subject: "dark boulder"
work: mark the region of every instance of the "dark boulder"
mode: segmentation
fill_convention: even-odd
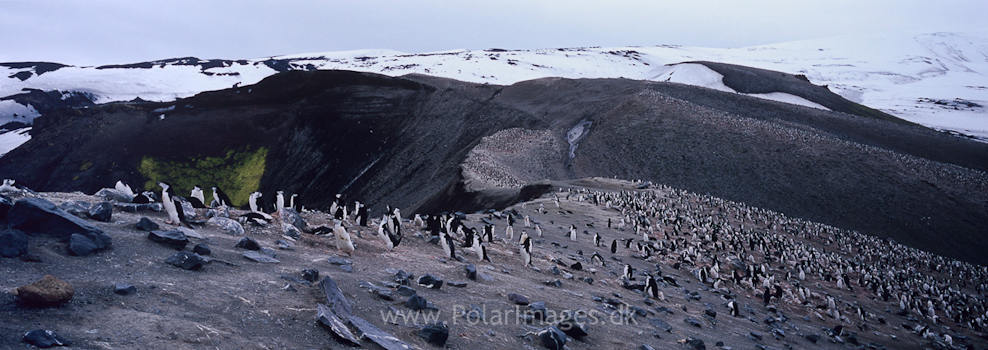
[[[0,221],[7,219],[7,214],[9,210],[10,210],[14,203],[11,199],[5,196],[0,195]]]
[[[424,339],[431,344],[440,347],[444,347],[449,335],[449,328],[445,323],[437,322],[437,323],[425,325],[422,329],[417,332],[418,336]]]
[[[529,305],[530,302],[528,298],[523,295],[522,295],[515,293],[509,293],[508,297],[509,301],[510,301],[518,305]]]
[[[72,234],[69,239],[68,252],[70,255],[79,256],[87,256],[98,250],[100,248],[88,237],[81,234]]]
[[[283,208],[279,210],[279,211],[282,222],[287,223],[293,226],[299,230],[304,231],[307,225],[300,215],[295,209],[291,208]]]
[[[309,282],[314,282],[318,280],[319,278],[319,271],[316,269],[304,269],[301,271],[302,279]]]
[[[151,231],[159,229],[160,226],[156,223],[145,217],[142,217],[136,225],[137,230],[147,231]]]
[[[207,262],[203,258],[196,254],[189,252],[181,251],[166,259],[165,262],[171,265],[188,270],[199,270]]]
[[[466,274],[466,277],[471,280],[476,280],[477,278],[477,270],[475,265],[471,264],[467,264],[464,269]]]
[[[410,309],[417,311],[427,309],[428,304],[426,299],[416,294],[412,294],[409,298],[404,305]]]
[[[429,274],[427,274],[420,277],[417,282],[421,286],[428,288],[435,289],[440,289],[443,284],[443,280],[433,276]]]
[[[271,256],[262,253],[254,250],[250,250],[242,253],[243,257],[250,260],[261,263],[280,263],[280,261]]]
[[[203,243],[200,243],[195,245],[192,249],[193,253],[204,256],[212,254],[211,253],[211,249],[207,244]]]
[[[90,203],[83,201],[70,201],[62,203],[57,208],[64,210],[69,213],[78,217],[84,218],[88,218],[88,213],[91,206]]]
[[[189,242],[188,238],[181,230],[171,230],[165,231],[159,230],[149,231],[148,238],[153,241],[157,242],[177,250],[182,250]]]
[[[123,283],[116,283],[114,286],[114,293],[120,295],[129,295],[133,294],[137,292],[137,288],[131,284]]]
[[[587,332],[588,328],[588,323],[579,320],[576,314],[571,313],[556,325],[556,327],[570,337],[577,339],[582,341],[588,334]]]
[[[106,222],[110,221],[112,217],[112,211],[113,207],[112,203],[108,202],[101,202],[89,208],[88,213],[89,218],[97,221]]]
[[[5,257],[15,257],[27,253],[28,245],[28,239],[26,234],[20,230],[12,229],[8,229],[6,230],[0,231],[0,256]]]
[[[105,249],[111,245],[111,238],[101,230],[89,224],[82,219],[56,207],[52,202],[39,198],[26,198],[16,202],[8,213],[8,223],[10,228],[18,229],[30,235],[37,234],[49,235],[66,241],[74,234],[79,234],[89,238],[98,249]]]
[[[567,336],[560,330],[554,326],[550,326],[537,333],[537,335],[542,342],[543,346],[551,350],[562,350],[564,346],[567,341]]]
[[[237,248],[241,248],[251,250],[260,250],[261,248],[257,241],[249,237],[244,237],[234,246]]]

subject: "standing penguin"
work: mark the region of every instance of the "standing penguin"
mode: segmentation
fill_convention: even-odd
[[[631,280],[635,280],[634,273],[634,268],[629,265],[631,264],[626,264],[624,268],[623,276],[628,280],[631,281]]]
[[[181,225],[184,215],[181,204],[175,196],[170,185],[160,181],[158,184],[162,189],[162,204],[169,216],[169,220],[165,223],[176,225]]]
[[[133,197],[131,198],[136,197],[136,195],[130,186],[119,180],[118,180],[115,185],[115,189],[120,192],[128,196]]]
[[[646,281],[645,290],[646,294],[650,296],[655,299],[659,299],[658,291],[658,286],[656,280],[650,274]]]
[[[350,236],[342,225],[342,221],[336,221],[333,231],[335,237],[338,250],[347,254],[348,256],[353,254],[355,250],[352,240]]]
[[[738,317],[740,313],[739,314],[739,309],[736,301],[735,300],[731,300],[727,305],[730,310],[730,315],[736,317]]]
[[[538,237],[543,237],[543,232],[540,225],[539,224],[535,224],[535,230],[537,234]]]
[[[593,241],[595,246],[598,247],[600,246],[601,238],[599,234],[600,233],[595,233],[594,236]]]
[[[610,250],[612,254],[616,254],[617,246],[618,246],[617,241],[615,238],[610,245]]]
[[[594,253],[591,257],[591,263],[598,266],[606,266],[606,265],[602,257],[599,253],[595,252]]]
[[[522,255],[525,266],[532,266],[532,240],[530,237],[525,239],[521,245],[520,250],[521,255]]]
[[[447,233],[443,233],[440,242],[444,251],[445,257],[456,260],[455,249],[455,244],[451,236]]]
[[[284,192],[280,190],[276,192],[276,202],[275,211],[279,211],[284,208],[285,208],[285,203]]]
[[[261,193],[259,192],[253,192],[249,195],[248,202],[249,210],[252,212],[259,212],[257,200],[261,195]]]
[[[297,193],[293,193],[290,198],[290,202],[289,207],[297,211],[301,211],[295,204],[295,200],[298,195]]]
[[[577,230],[575,225],[571,224],[570,233],[570,240],[575,242],[576,240],[577,242]]]

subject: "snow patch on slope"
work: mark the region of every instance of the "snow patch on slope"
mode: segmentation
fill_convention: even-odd
[[[30,140],[30,134],[31,126],[26,128],[23,128],[0,133],[0,157],[2,157],[13,149]]]

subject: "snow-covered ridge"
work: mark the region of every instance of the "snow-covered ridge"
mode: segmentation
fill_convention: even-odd
[[[715,61],[804,75],[815,84],[824,85],[846,98],[920,124],[988,139],[988,114],[983,106],[988,105],[988,34],[935,33],[931,34],[904,34],[843,37],[729,49],[670,46],[604,48],[570,48],[527,50],[461,50],[416,54],[410,54],[389,50],[371,50],[302,54],[243,60],[203,60],[188,58],[126,65],[83,67],[54,65],[0,64],[0,99],[20,93],[24,88],[92,93],[98,103],[129,100],[139,97],[144,100],[165,101],[191,96],[199,92],[252,84],[280,71],[290,70],[337,69],[379,73],[394,76],[417,73],[480,83],[505,84],[545,77],[585,78],[624,78],[685,83],[729,91],[716,73],[699,64],[674,64],[693,61]],[[33,116],[34,107],[4,101],[0,106],[0,124],[11,121],[14,113]],[[757,96],[820,108],[821,106],[792,95],[774,93]]]

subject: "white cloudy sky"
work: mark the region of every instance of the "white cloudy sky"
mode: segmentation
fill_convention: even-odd
[[[0,62],[23,61],[51,61],[77,65],[126,63],[187,56],[206,58],[255,58],[286,54],[383,48],[409,52],[496,48],[521,49],[585,46],[644,46],[664,44],[715,47],[739,47],[859,33],[898,31],[921,32],[949,31],[988,32],[988,0],[686,0],[674,1],[590,0],[444,0],[260,1],[248,0],[198,1],[90,0],[0,0]]]

